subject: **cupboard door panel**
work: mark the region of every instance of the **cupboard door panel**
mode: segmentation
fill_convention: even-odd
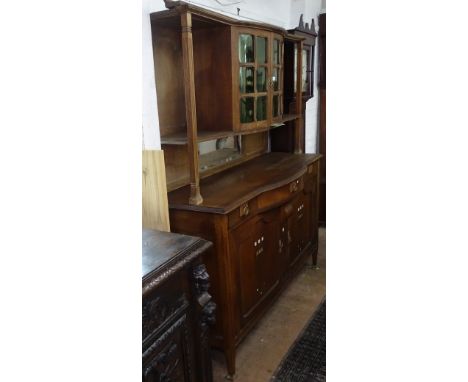
[[[261,303],[279,284],[280,255],[279,250],[279,209],[273,209],[274,210],[261,214],[233,230],[231,234],[232,243],[231,247],[233,252],[238,259],[238,283],[240,314],[241,325],[245,323]]]
[[[262,246],[264,250],[257,256],[257,269],[259,269],[260,289],[260,294],[262,297],[267,295],[270,291],[278,285],[279,281],[279,268],[280,264],[279,243],[279,209],[276,209],[261,216],[261,225],[260,229]]]
[[[231,249],[238,260],[238,287],[240,311],[242,317],[248,313],[255,305],[259,299],[260,295],[258,292],[260,284],[258,275],[256,258],[261,244],[258,241],[260,236],[258,219],[255,218],[243,224],[232,232],[231,237]]]
[[[310,244],[310,228],[309,197],[305,194],[301,193],[293,202],[293,211],[288,223],[289,233],[291,237],[289,249],[289,257],[290,265],[292,265],[298,257],[301,252]]]

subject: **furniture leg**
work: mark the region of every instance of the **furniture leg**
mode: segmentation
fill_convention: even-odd
[[[225,354],[227,367],[228,374],[226,375],[226,379],[231,380],[235,379],[234,378],[235,370],[235,351],[236,351],[234,342],[233,344],[228,344],[226,348],[223,350],[225,350]]]

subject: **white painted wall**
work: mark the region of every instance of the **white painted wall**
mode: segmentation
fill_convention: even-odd
[[[318,15],[325,11],[325,0],[186,0],[190,3],[237,18],[274,24],[287,29],[292,29],[298,25],[300,15],[304,13],[304,22],[309,22],[314,17],[316,26],[318,25]],[[163,0],[143,0],[143,135],[143,148],[155,147],[160,148],[159,124],[157,114],[156,90],[154,83],[154,68],[152,52],[151,31],[149,17],[150,13],[166,9]],[[313,97],[308,101],[306,107],[306,152],[312,153],[316,152],[318,92],[315,88]],[[315,55],[317,64],[318,53],[316,49]],[[317,76],[314,81],[315,87],[317,83]],[[317,67],[314,71],[317,75]]]
[[[142,121],[143,149],[150,150],[157,150],[161,148],[160,140],[159,123],[157,108],[157,98],[155,82],[151,28],[150,18],[151,8],[151,0],[142,0],[142,6],[143,10],[142,17]]]

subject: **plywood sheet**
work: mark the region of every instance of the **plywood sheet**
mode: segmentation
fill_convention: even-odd
[[[170,232],[166,179],[163,150],[142,150],[142,210],[142,222],[143,228],[149,228]]]

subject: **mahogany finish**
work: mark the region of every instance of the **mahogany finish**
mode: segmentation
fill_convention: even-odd
[[[210,242],[194,237],[151,230],[143,230],[142,273],[142,327],[143,345],[142,364],[143,381],[156,381],[213,382],[209,340],[209,326],[214,323],[214,313],[216,306],[208,292],[209,286],[209,277],[205,266],[201,262],[201,256],[207,256],[212,247]]]

